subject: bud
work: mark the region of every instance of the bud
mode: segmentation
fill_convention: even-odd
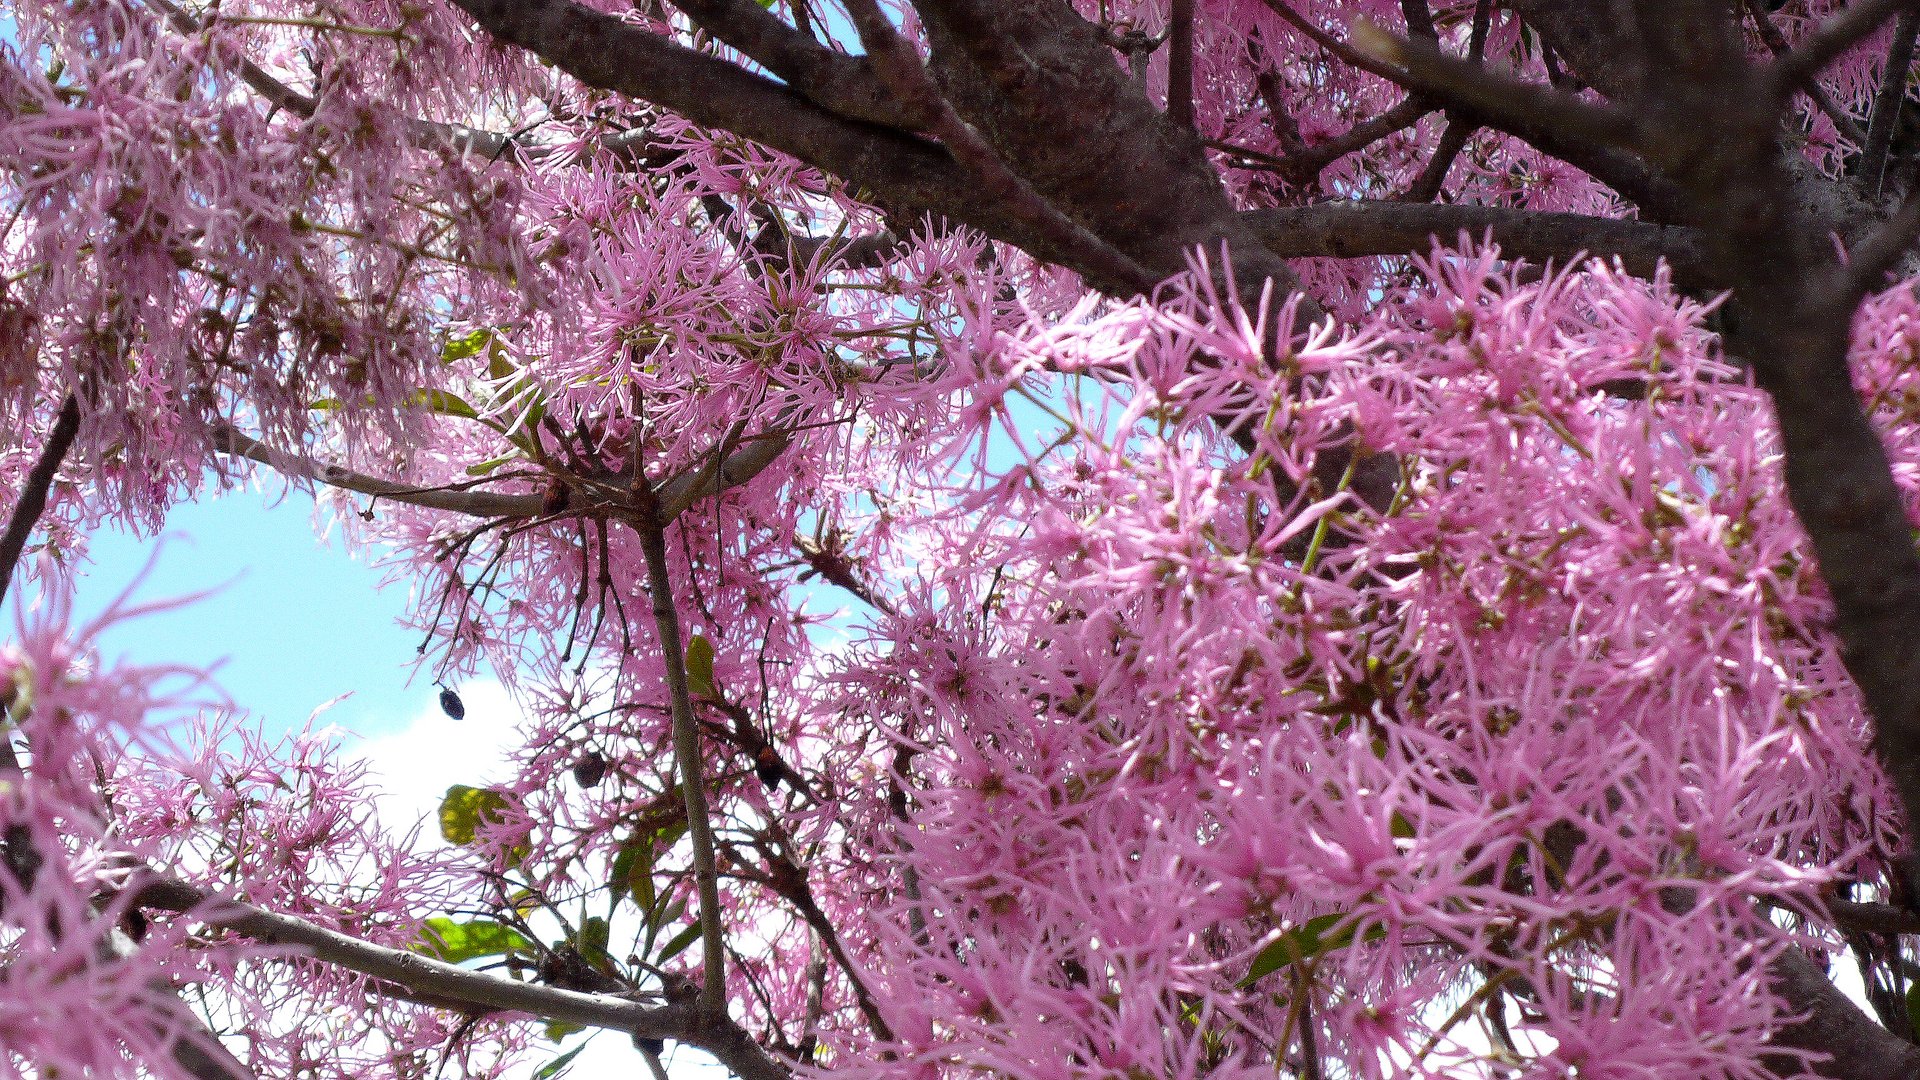
[[[597,786],[604,778],[608,767],[606,759],[600,752],[590,750],[576,761],[571,768],[572,777],[578,786],[583,789]]]

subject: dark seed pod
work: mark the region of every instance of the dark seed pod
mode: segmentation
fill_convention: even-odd
[[[455,720],[463,720],[466,713],[464,704],[456,692],[450,688],[443,688],[439,695],[439,703],[444,712],[451,718]]]
[[[554,480],[548,485],[543,494],[541,509],[542,516],[550,516],[561,513],[568,507],[570,500],[570,488],[560,480]]]
[[[781,761],[777,753],[769,746],[763,746],[755,756],[754,770],[761,783],[770,790],[777,789],[784,775]]]
[[[642,1050],[656,1057],[663,1053],[665,1048],[664,1040],[659,1038],[646,1038],[636,1037],[635,1042]]]
[[[578,786],[583,789],[595,787],[604,779],[608,766],[606,759],[599,751],[588,751],[571,766],[572,777]]]

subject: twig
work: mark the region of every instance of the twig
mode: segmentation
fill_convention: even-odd
[[[1901,13],[1896,23],[1870,120],[1866,144],[1861,161],[1860,178],[1877,198],[1881,190],[1893,129],[1904,100],[1907,81],[1914,57],[1916,34],[1920,34],[1920,10],[1910,9]]]
[[[1473,134],[1478,131],[1478,125],[1457,117],[1450,120],[1425,168],[1400,198],[1408,203],[1427,203],[1439,196],[1452,165]]]
[[[1193,54],[1194,0],[1170,0],[1167,108],[1167,118],[1175,125],[1185,129],[1194,128],[1193,93]]]
[[[1819,109],[1828,116],[1842,136],[1859,147],[1866,143],[1866,134],[1851,115],[1846,112],[1816,81],[1809,80],[1803,90]],[[1792,48],[1772,22],[1761,0],[1746,0],[1746,10],[1767,47],[1777,57],[1789,52]]]
[[[1381,139],[1416,123],[1436,109],[1433,104],[1416,95],[1411,95],[1383,112],[1356,124],[1347,131],[1326,141],[1286,153],[1280,160],[1279,169],[1289,178],[1300,184],[1311,179],[1340,158],[1366,148]]]
[[[682,630],[668,571],[665,542],[665,525],[658,496],[642,485],[637,525],[648,573],[648,586],[669,694],[674,751],[687,814],[703,941],[702,984],[698,998],[701,1010],[716,1016],[723,1014],[725,1001],[724,946],[714,843],[708,807],[698,725],[693,708],[687,675]]]
[[[1809,34],[1793,50],[1777,59],[1769,71],[1768,80],[1771,90],[1783,99],[1809,82],[1829,64],[1875,31],[1889,18],[1912,7],[1916,0],[1857,0],[1838,14],[1828,19]]]
[[[1323,49],[1349,65],[1401,85],[1407,85],[1407,73],[1381,59],[1355,48],[1348,43],[1335,38],[1289,5],[1287,0],[1263,0],[1267,7]]]
[[[65,398],[39,457],[25,479],[10,516],[4,533],[0,535],[0,599],[4,599],[29,537],[44,512],[54,478],[77,433],[80,419],[77,398],[71,392]]]

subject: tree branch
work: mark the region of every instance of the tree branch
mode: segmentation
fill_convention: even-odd
[[[1325,202],[1304,207],[1252,211],[1242,215],[1252,234],[1282,258],[1317,257],[1352,258],[1425,252],[1433,243],[1452,244],[1464,233],[1475,239],[1489,235],[1509,256],[1537,261],[1555,260],[1564,265],[1579,255],[1619,259],[1628,272],[1650,277],[1663,259],[1672,269],[1676,282],[1691,288],[1710,288],[1725,284],[1706,258],[1702,234],[1694,229],[1578,215],[1465,205],[1414,204],[1388,201]]]
[[[1828,116],[1842,136],[1857,145],[1864,146],[1868,136],[1853,118],[1814,80],[1809,80],[1803,90],[1819,109]],[[1784,55],[1790,51],[1790,45],[1770,19],[1763,0],[1744,0],[1747,14],[1755,25],[1763,41],[1776,57]]]
[[[1194,128],[1193,91],[1193,48],[1194,0],[1170,0],[1169,12],[1167,118],[1181,128]]]
[[[1848,250],[1849,264],[1839,287],[1840,296],[1855,301],[1880,288],[1888,274],[1895,271],[1920,237],[1920,191],[1910,192],[1895,215]]]
[[[1521,81],[1489,71],[1476,62],[1448,56],[1430,42],[1400,38],[1362,19],[1354,24],[1353,37],[1358,50],[1399,74],[1396,81],[1409,89],[1435,97],[1450,105],[1467,110],[1487,124],[1511,130],[1551,130],[1564,142],[1596,149],[1626,147],[1636,132],[1630,115],[1610,105],[1597,104],[1553,87]],[[1267,0],[1270,6],[1280,5],[1284,0]]]
[[[1769,967],[1773,989],[1797,1017],[1787,1021],[1773,1035],[1774,1045],[1815,1055],[1810,1064],[1797,1055],[1776,1055],[1764,1060],[1768,1067],[1783,1076],[1801,1076],[1809,1068],[1813,1074],[1838,1080],[1907,1080],[1920,1075],[1920,1048],[1903,1040],[1869,1018],[1831,983],[1812,961],[1793,949],[1776,956]]]
[[[611,995],[588,994],[503,978],[453,965],[413,952],[381,946],[241,902],[220,899],[182,882],[155,878],[136,886],[136,906],[179,912],[260,941],[300,946],[315,958],[399,986],[414,996],[432,998],[451,1007],[524,1013],[544,1019],[622,1031],[643,1039],[671,1039],[707,1050],[743,1080],[788,1080],[788,1069],[766,1054],[738,1025],[723,1015],[677,1003],[655,1006]]]
[[[77,397],[70,392],[64,400],[40,455],[24,480],[4,532],[0,534],[0,599],[4,599],[27,542],[45,509],[55,476],[77,434],[80,419]]]
[[[218,451],[262,463],[285,475],[395,502],[487,518],[540,516],[543,498],[539,493],[523,495],[439,488],[425,488],[379,479],[341,467],[318,463],[268,446],[227,426],[216,430],[213,443]]]

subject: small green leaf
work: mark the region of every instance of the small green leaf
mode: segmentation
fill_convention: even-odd
[[[578,935],[577,946],[583,957],[598,966],[610,962],[608,951],[610,928],[607,920],[596,916],[587,918],[582,925]]]
[[[330,397],[315,400],[309,407],[312,411],[336,411],[344,407],[339,399]]]
[[[1353,941],[1352,927],[1338,928],[1346,916],[1330,914],[1313,918],[1286,931],[1257,954],[1240,986],[1244,988],[1282,967],[1314,958],[1334,949],[1344,947]]]
[[[565,1071],[575,1058],[585,1049],[587,1044],[583,1042],[581,1045],[554,1058],[534,1073],[532,1080],[550,1080]],[[553,1035],[554,1029],[573,1026],[551,1023],[548,1026],[548,1037],[554,1041],[560,1040]]]
[[[461,922],[444,916],[427,919],[418,943],[412,946],[412,951],[420,952],[449,963],[460,963],[481,957],[501,955],[511,952],[533,952],[533,943],[511,928],[497,922],[483,919]]]
[[[464,471],[470,476],[483,476],[488,475],[502,466],[519,458],[519,454],[515,453],[501,456],[466,467]]]
[[[544,1025],[544,1035],[550,1041],[557,1043],[571,1035],[586,1030],[582,1025],[561,1021],[546,1021]]]
[[[653,961],[655,965],[663,964],[688,948],[695,941],[701,936],[701,927],[697,923],[687,927],[663,945]]]
[[[475,842],[477,829],[483,820],[494,823],[503,822],[510,805],[505,796],[496,790],[457,784],[448,787],[439,810],[440,829],[444,839],[452,844],[467,845]]]
[[[608,886],[617,897],[633,894],[636,881],[636,870],[642,866],[646,866],[645,876],[650,878],[650,866],[652,859],[652,849],[650,844],[640,842],[640,838],[636,837],[623,844],[614,857],[610,870]]]
[[[660,898],[661,903],[657,910],[650,912],[648,921],[650,929],[655,933],[685,914],[687,907],[685,898],[668,893]]]
[[[507,822],[515,805],[499,790],[456,784],[448,788],[439,809],[439,821],[442,837],[450,843],[464,846],[476,843],[481,824],[498,825]],[[530,843],[523,839],[509,847],[508,862],[516,864],[531,851]]]
[[[690,690],[697,697],[715,699],[719,697],[714,672],[715,652],[711,642],[702,634],[695,633],[686,646],[686,670]]]
[[[423,407],[436,414],[478,420],[480,415],[473,406],[458,396],[444,391],[423,388],[415,391],[409,403],[418,407]]]
[[[483,328],[455,337],[450,337],[441,348],[442,362],[451,363],[478,355],[490,342],[493,335],[490,329]]]

